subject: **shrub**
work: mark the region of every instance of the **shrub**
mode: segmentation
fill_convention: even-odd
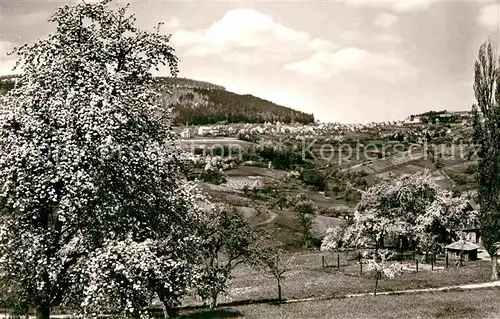
[[[224,175],[220,172],[216,170],[205,170],[200,173],[199,177],[198,177],[201,181],[218,185],[226,182],[226,179]]]
[[[290,170],[294,165],[298,165],[305,164],[300,154],[296,152],[288,150],[284,151],[276,149],[272,147],[265,147],[259,151],[259,154],[262,159],[267,162],[272,162],[273,167],[277,169]]]
[[[471,175],[477,173],[478,169],[478,165],[476,164],[469,164],[466,166],[465,173],[466,173]]]
[[[434,163],[435,167],[438,169],[442,168],[444,166],[444,162],[443,161],[440,157],[436,159]]]
[[[467,184],[467,178],[465,176],[456,174],[456,175],[453,176],[453,180],[459,185],[463,185]]]
[[[326,179],[325,175],[321,172],[316,170],[303,170],[300,176],[300,179],[307,185],[315,187],[318,191],[324,191],[326,186]]]

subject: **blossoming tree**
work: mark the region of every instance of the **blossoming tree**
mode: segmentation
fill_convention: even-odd
[[[425,171],[410,175],[403,175],[392,180],[385,180],[367,190],[363,195],[353,219],[350,224],[329,232],[323,241],[322,248],[327,249],[335,247],[340,240],[350,246],[363,247],[371,244],[377,251],[384,246],[383,240],[388,235],[404,239],[413,244],[414,248],[419,248],[425,251],[435,245],[447,243],[455,239],[461,230],[476,219],[476,212],[467,209],[467,199],[463,197],[454,197],[452,192],[443,189],[433,181],[429,172]]]
[[[394,254],[387,251],[382,252],[378,252],[372,255],[368,260],[368,265],[367,270],[373,272],[375,281],[374,291],[374,295],[376,295],[378,290],[379,280],[385,277],[391,279],[395,277],[398,274],[402,272],[401,264],[392,262],[391,264],[390,260]],[[368,257],[367,255],[364,257]]]
[[[135,17],[127,13],[127,6],[113,10],[108,7],[110,0],[61,6],[49,20],[57,24],[55,33],[34,43],[17,47],[14,52],[20,57],[18,66],[22,71],[18,86],[7,94],[5,104],[6,112],[0,116],[0,196],[2,225],[0,235],[0,275],[1,291],[12,296],[21,309],[36,308],[37,318],[48,319],[53,307],[63,304],[76,306],[83,317],[92,317],[112,306],[119,317],[145,317],[144,300],[149,293],[157,292],[167,304],[174,303],[189,282],[189,265],[199,241],[195,231],[199,222],[198,195],[193,185],[185,183],[181,173],[184,159],[182,151],[175,145],[175,138],[170,129],[170,113],[159,104],[161,91],[150,71],[165,64],[175,76],[177,72],[177,59],[167,36],[160,33],[159,27],[152,33],[134,27]]]

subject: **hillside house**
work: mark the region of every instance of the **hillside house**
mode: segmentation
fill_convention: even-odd
[[[207,136],[212,134],[212,127],[202,126],[201,125],[198,129],[198,135],[201,136]]]
[[[414,115],[410,116],[404,120],[403,124],[406,125],[422,124],[422,118],[418,116],[412,116]]]
[[[185,128],[180,134],[181,138],[190,138],[192,137],[191,130],[189,128]]]
[[[213,137],[220,136],[224,135],[223,131],[219,128],[217,127],[213,127],[208,134],[209,135]]]
[[[472,117],[472,115],[471,111],[451,111],[453,112],[448,112],[440,114],[439,113],[439,117],[452,117],[463,118],[461,119],[466,118],[466,119]]]

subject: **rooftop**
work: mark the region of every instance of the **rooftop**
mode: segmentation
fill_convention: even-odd
[[[460,240],[458,241],[453,243],[445,247],[447,249],[456,250],[467,251],[471,251],[479,248],[479,246],[470,242],[464,241],[465,240]]]

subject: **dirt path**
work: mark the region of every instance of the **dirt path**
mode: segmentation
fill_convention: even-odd
[[[257,224],[257,226],[259,226],[271,223],[272,222],[277,218],[278,214],[276,214],[276,213],[272,211],[268,211],[269,215],[270,215],[268,219],[262,222]]]
[[[500,287],[500,280],[496,281],[474,284],[470,284],[454,286],[449,286],[437,288],[413,289],[396,291],[392,291],[378,292],[377,295],[393,295],[410,294],[430,292],[448,291],[455,290],[470,290],[490,288]],[[317,301],[335,299],[331,297],[310,297],[312,298],[294,299],[285,300],[281,303],[294,303],[312,301]],[[373,293],[362,293],[358,294],[350,294],[343,296],[346,298],[351,298],[367,296],[373,295]],[[64,319],[73,317],[67,315],[51,315],[51,318]],[[0,318],[13,318],[8,314],[4,313],[0,313]],[[35,319],[34,315],[24,318]]]
[[[377,295],[393,295],[410,294],[430,292],[448,291],[455,290],[467,290],[482,289],[489,288],[500,287],[500,280],[496,281],[475,284],[471,284],[452,286],[448,286],[436,288],[431,288],[413,289],[394,291],[389,291],[377,292]],[[311,301],[332,299],[333,298],[317,297],[313,297],[309,298],[297,299],[292,299],[284,301],[284,303],[290,303]],[[373,293],[361,293],[357,294],[348,294],[343,297],[347,298],[351,298],[367,296],[373,295]]]

